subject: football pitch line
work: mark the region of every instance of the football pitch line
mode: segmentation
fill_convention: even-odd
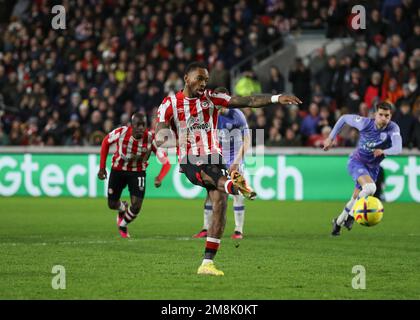
[[[169,240],[184,241],[197,240],[190,237],[161,237],[155,236],[157,237],[143,237],[138,239],[120,240],[122,239],[108,240],[98,240],[76,241],[69,241],[47,242],[34,242],[30,243],[26,242],[0,242],[0,246],[4,247],[29,246],[39,246],[62,245],[85,245],[108,244],[112,244],[121,243],[121,241],[125,241],[129,243],[135,242],[139,242],[147,240]]]
[[[120,239],[110,240],[97,240],[75,241],[70,241],[34,242],[30,243],[26,242],[0,242],[0,247],[6,247],[29,246],[69,246],[76,245],[74,246],[85,245],[115,244],[123,242],[122,241],[130,243],[138,242],[142,242],[150,240],[179,241],[200,241],[200,239],[196,239],[192,237],[181,237],[159,236],[155,236],[151,237],[144,237],[133,239],[124,240]],[[254,237],[253,240],[272,240],[277,237],[265,236],[261,237]],[[407,236],[412,237],[420,237],[420,234],[407,234]],[[224,242],[232,241],[233,240],[227,239]],[[387,235],[392,238],[393,234],[392,234]],[[240,243],[240,241],[233,241],[236,243]],[[38,237],[29,237],[32,238],[40,238]],[[327,237],[331,237],[328,234]]]

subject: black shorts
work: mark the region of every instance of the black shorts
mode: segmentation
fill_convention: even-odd
[[[144,198],[146,187],[146,171],[138,172],[113,170],[112,170],[111,171],[108,183],[108,199],[115,200],[119,200],[123,191],[127,185],[129,190],[130,196],[135,196],[142,199]]]
[[[208,190],[214,190],[218,188],[213,185],[206,184],[201,178],[201,171],[202,171],[212,178],[217,185],[219,179],[223,176],[228,176],[228,171],[225,162],[223,158],[220,154],[214,154],[212,155],[207,155],[202,157],[190,156],[183,159],[181,161],[180,167],[183,173],[187,176],[188,180],[194,184],[205,188]]]

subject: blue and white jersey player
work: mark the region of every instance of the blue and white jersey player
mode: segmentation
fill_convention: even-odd
[[[350,231],[354,221],[352,214],[352,209],[357,199],[368,196],[373,196],[376,191],[376,180],[378,176],[381,161],[387,156],[401,153],[402,149],[402,140],[399,127],[395,122],[391,121],[393,106],[386,102],[381,102],[376,107],[374,118],[368,118],[355,115],[344,115],[338,120],[329,136],[324,143],[324,150],[327,151],[331,147],[336,136],[344,125],[347,124],[357,129],[360,134],[359,142],[356,148],[349,157],[347,168],[349,173],[355,182],[355,188],[352,196],[339,216],[333,220],[333,226],[332,235],[336,236],[340,235],[341,226],[345,226]]]
[[[243,174],[244,170],[244,155],[250,145],[250,139],[249,128],[244,114],[238,109],[233,109],[219,108],[219,114],[217,128],[219,144],[222,150],[222,155],[230,173],[235,170]],[[235,227],[234,232],[231,237],[234,239],[243,239],[243,234],[244,216],[245,212],[244,197],[241,195],[233,195],[233,204],[235,220]],[[204,222],[202,230],[197,234],[193,236],[196,238],[206,237],[209,227],[213,211],[211,199],[207,196],[204,206]],[[214,92],[228,93],[228,90],[224,88],[217,88]]]

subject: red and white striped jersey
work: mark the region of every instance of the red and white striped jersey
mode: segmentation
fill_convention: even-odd
[[[222,93],[215,93],[209,90],[205,90],[204,94],[199,98],[191,98],[185,97],[182,90],[165,98],[162,102],[158,109],[158,122],[165,123],[170,126],[173,125],[176,129],[176,137],[178,141],[178,154],[180,160],[188,154],[192,154],[198,156],[207,155],[215,153],[221,153],[216,132],[218,116],[218,107],[227,107],[231,98],[229,95]]]
[[[107,146],[104,149],[104,143],[101,152],[101,161],[102,159],[102,153],[108,153],[109,145],[116,143],[116,150],[112,159],[112,169],[116,170],[131,171],[145,171],[148,165],[148,160],[152,151],[157,154],[158,158],[162,158],[165,157],[164,153],[158,154],[157,148],[153,133],[147,129],[145,131],[141,139],[137,140],[132,136],[132,126],[124,126],[111,131],[104,139],[104,141]],[[106,159],[105,155],[104,159]]]

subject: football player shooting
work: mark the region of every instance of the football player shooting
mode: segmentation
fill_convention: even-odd
[[[238,171],[242,176],[244,171],[244,156],[250,145],[250,139],[249,128],[244,114],[239,109],[234,109],[220,108],[217,126],[218,139],[221,145],[223,158],[225,159],[229,172]],[[233,195],[233,204],[235,224],[234,232],[231,237],[233,239],[242,239],[245,214],[245,208],[244,197],[241,195]],[[207,232],[209,228],[213,210],[212,203],[208,194],[204,204],[204,222],[202,230],[193,236],[195,238],[203,238],[207,236]],[[219,87],[214,90],[215,93],[222,93],[229,94],[227,88]]]
[[[112,167],[108,183],[108,207],[114,210],[118,210],[117,220],[117,224],[120,235],[124,238],[130,238],[127,225],[135,220],[140,212],[146,189],[146,170],[151,152],[155,153],[158,159],[162,164],[162,168],[159,174],[154,181],[155,187],[160,187],[163,179],[170,169],[171,165],[165,152],[158,151],[153,133],[147,129],[147,119],[145,114],[141,112],[136,112],[131,119],[131,125],[118,128],[109,133],[102,141],[100,160],[100,168],[98,174],[98,179],[103,180],[107,178],[106,164],[106,159],[111,145],[116,143],[116,150],[112,159]],[[121,194],[127,185],[130,193],[131,206],[125,201],[120,200]]]
[[[331,147],[336,136],[345,124],[349,125],[357,129],[361,133],[357,147],[349,157],[348,166],[348,172],[352,177],[356,184],[352,197],[348,202],[339,216],[333,220],[332,236],[339,236],[342,225],[351,231],[354,221],[352,209],[356,201],[360,198],[374,195],[376,191],[376,182],[379,172],[381,162],[386,156],[399,154],[402,150],[402,140],[399,127],[395,122],[391,121],[393,106],[386,102],[381,102],[376,107],[374,119],[363,117],[356,115],[344,115],[338,120],[329,136],[324,143],[323,151],[328,151]]]
[[[221,154],[218,144],[215,130],[217,126],[218,108],[244,108],[249,107],[254,108],[265,107],[275,103],[286,104],[298,104],[302,103],[298,98],[292,95],[262,95],[238,97],[220,93],[215,93],[205,89],[210,77],[207,68],[203,63],[195,62],[187,66],[184,76],[184,89],[165,98],[158,109],[156,129],[156,141],[158,146],[167,147],[177,146],[180,164],[183,172],[192,183],[207,189],[213,208],[213,215],[206,242],[203,263],[198,269],[197,274],[224,275],[224,273],[216,268],[213,261],[219,247],[226,223],[227,194],[240,195],[252,200],[256,197],[256,193],[250,188],[241,174],[235,170],[230,173],[230,178],[227,177],[227,168]],[[172,139],[171,127],[175,128],[176,140]]]

